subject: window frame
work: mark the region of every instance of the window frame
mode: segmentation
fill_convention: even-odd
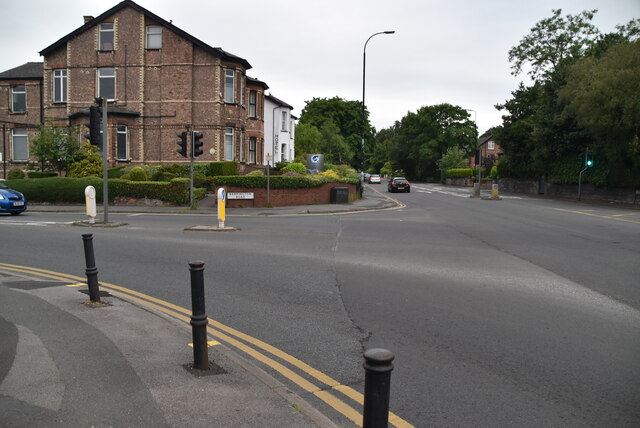
[[[257,137],[249,137],[249,156],[248,163],[251,164],[256,164],[257,162]]]
[[[106,97],[108,102],[114,102],[116,99],[116,67],[102,67],[97,69],[97,92],[96,96],[99,98],[104,98],[102,94],[102,90],[101,79],[113,79],[113,98]],[[101,76],[101,72],[106,70],[113,70],[113,76]]]
[[[163,43],[162,35],[162,31],[163,27],[160,25],[147,25],[145,31],[145,45],[146,49],[151,50],[157,50],[162,49],[162,41]],[[154,38],[153,36],[159,37],[159,47],[150,46],[150,37]],[[159,32],[151,32],[152,28],[154,30],[159,29]]]
[[[67,69],[54,69],[52,72],[52,103],[67,103],[68,74]]]
[[[98,41],[98,50],[101,51],[107,52],[111,51],[115,51],[115,22],[105,22],[98,25],[98,34],[99,32]],[[111,48],[108,47],[109,41],[103,39],[109,32],[111,35],[111,41],[110,39]],[[103,27],[111,25],[110,29]]]
[[[495,143],[492,141],[488,141],[487,144],[487,149],[490,150],[495,150]]]
[[[235,161],[235,129],[232,127],[225,127],[224,142],[224,161]],[[229,137],[229,142],[228,140]]]
[[[226,68],[224,76],[224,102],[230,104],[235,104],[235,99],[236,73],[234,69]],[[231,79],[230,86],[228,81],[229,77]]]
[[[282,121],[281,125],[282,127],[281,131],[284,132],[288,131],[287,130],[287,111],[285,110],[286,111],[282,111]]]
[[[249,90],[249,117],[252,118],[257,118],[257,91],[253,90]]]
[[[23,85],[15,85],[11,86],[11,113],[26,113],[27,109],[27,96],[26,85],[22,84]],[[17,96],[21,97],[23,105],[22,110],[16,109],[16,98]],[[18,92],[17,88],[22,88],[22,90]]]
[[[29,161],[29,143],[28,132],[26,128],[13,128],[11,134],[11,160],[14,162],[25,162]],[[24,159],[20,159],[16,158],[16,137],[19,137],[20,139],[24,138],[24,151],[26,155]]]
[[[116,127],[116,161],[129,161],[129,129],[127,125],[122,124],[118,124]],[[120,156],[120,151],[121,139],[120,141],[122,135],[124,135],[124,152],[125,156],[123,157]]]

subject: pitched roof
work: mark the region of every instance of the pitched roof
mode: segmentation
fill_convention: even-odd
[[[43,62],[30,62],[25,64],[1,73],[0,74],[0,80],[27,79],[43,79]]]
[[[286,107],[292,109],[293,109],[293,107],[285,102],[277,98],[270,94],[268,94],[264,97],[266,98],[278,105],[280,107]]]
[[[229,53],[217,47],[212,47],[175,26],[170,22],[163,19],[130,0],[125,0],[95,18],[90,20],[83,25],[39,52],[41,56],[46,55],[58,48],[66,44],[66,42],[96,25],[106,18],[127,7],[131,7],[141,13],[191,42],[202,49],[226,60],[237,62],[241,63],[246,69],[252,68],[248,61],[244,59]]]
[[[270,88],[268,86],[265,82],[258,80],[260,79],[253,78],[249,76],[246,76],[248,85],[249,84],[252,84],[258,86],[262,86],[265,90]]]

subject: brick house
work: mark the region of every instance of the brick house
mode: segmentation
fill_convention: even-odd
[[[492,136],[492,130],[490,129],[479,137],[478,141],[480,149],[481,163],[485,168],[489,168],[495,164],[503,153],[500,147]],[[475,156],[471,156],[468,161],[468,165],[471,167],[475,167],[477,161]]]
[[[83,125],[88,121],[89,109],[97,96],[108,100],[108,151],[109,167],[131,163],[162,164],[190,162],[176,152],[179,133],[188,125],[203,133],[203,155],[196,158],[196,162],[232,160],[248,164],[262,165],[265,142],[265,116],[264,112],[266,83],[246,75],[251,66],[248,61],[216,47],[212,47],[130,0],[125,0],[97,17],[85,16],[83,25],[41,51],[44,61],[40,66],[39,80],[34,77],[27,90],[36,93],[38,83],[41,89],[37,96],[27,96],[30,123],[37,124],[50,117],[58,126]],[[21,81],[7,80],[7,93],[11,85],[19,87]],[[9,94],[2,102],[8,102]]]
[[[0,73],[0,124],[2,128],[2,144],[0,155],[2,177],[6,178],[7,170],[15,166],[25,165],[30,160],[29,143],[35,135],[43,119],[42,101],[43,87],[43,63],[28,63],[13,69]]]

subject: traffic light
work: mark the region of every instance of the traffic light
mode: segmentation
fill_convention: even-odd
[[[197,157],[203,154],[203,150],[201,149],[203,145],[202,139],[203,135],[202,133],[197,131],[193,131],[192,138],[193,147],[192,152],[193,157]]]
[[[89,133],[84,135],[86,139],[88,139],[91,145],[95,145],[101,148],[101,135],[100,131],[101,123],[101,108],[97,106],[90,106],[89,111],[89,122],[84,124],[89,128]]]
[[[181,156],[186,157],[187,157],[187,133],[188,132],[184,131],[176,135],[180,137],[180,141],[175,142],[179,145],[180,148],[175,151],[181,155]]]
[[[592,167],[594,165],[593,158],[587,158],[586,162],[586,166],[588,167]]]

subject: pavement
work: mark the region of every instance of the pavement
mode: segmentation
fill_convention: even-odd
[[[193,350],[188,345],[192,338],[190,326],[123,294],[101,291],[103,305],[90,304],[86,284],[75,287],[71,280],[53,279],[36,271],[14,269],[0,263],[0,427],[201,427],[283,427],[336,426],[330,419],[255,364],[223,344],[208,347],[210,369],[205,371],[193,369]],[[366,186],[365,198],[352,203],[271,208],[230,208],[226,215],[284,215],[333,214],[394,208],[402,205],[386,196],[381,189]],[[110,206],[109,213],[136,212],[217,214],[217,208],[206,197],[196,211],[181,207],[147,206]],[[31,205],[28,211],[84,212],[84,205]]]

